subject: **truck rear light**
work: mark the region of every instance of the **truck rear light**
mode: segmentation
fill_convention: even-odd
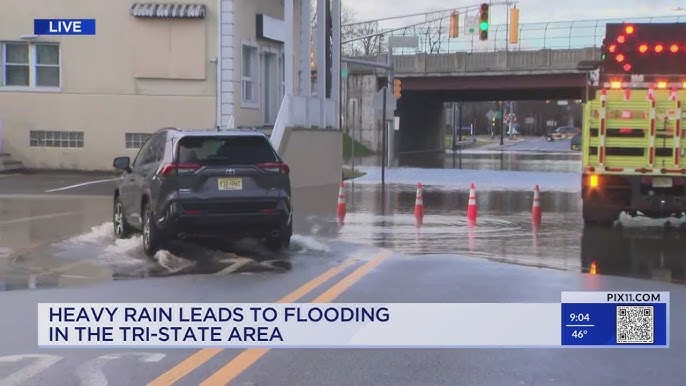
[[[599,180],[598,175],[591,175],[589,178],[589,186],[592,188],[597,188],[599,183]]]
[[[190,173],[194,172],[200,168],[201,168],[201,165],[195,164],[180,164],[174,163],[170,164],[165,164],[160,173],[164,178],[176,171],[179,174],[183,174]]]
[[[278,162],[274,163],[266,163],[258,164],[257,167],[266,172],[271,173],[288,174],[290,173],[290,169],[288,165],[284,163],[281,163]]]

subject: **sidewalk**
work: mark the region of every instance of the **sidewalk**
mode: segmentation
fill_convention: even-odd
[[[472,136],[464,138],[463,141],[457,143],[458,148],[466,149],[495,150],[505,148],[520,143],[525,142],[527,138],[519,137],[511,141],[508,136],[504,138],[502,147],[500,144],[500,137],[498,136],[492,138],[487,135],[480,135],[478,136]]]

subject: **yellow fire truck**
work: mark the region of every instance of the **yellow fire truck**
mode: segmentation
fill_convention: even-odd
[[[686,23],[671,23],[667,24],[608,24],[601,54],[598,83],[594,98],[586,103],[582,133],[582,183],[583,217],[586,224],[612,225],[622,211],[634,216],[641,215],[653,218],[682,217],[686,211],[686,161],[682,120],[686,117],[683,104],[686,99]]]

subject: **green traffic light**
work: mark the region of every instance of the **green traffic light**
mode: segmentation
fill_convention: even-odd
[[[602,54],[601,56],[601,60],[604,60],[606,58],[606,54]]]
[[[488,22],[486,21],[482,21],[480,24],[480,30],[482,31],[486,31],[488,28]]]

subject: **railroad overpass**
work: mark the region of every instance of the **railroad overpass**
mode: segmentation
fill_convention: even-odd
[[[584,99],[588,74],[577,70],[578,63],[587,60],[597,60],[601,53],[597,47],[571,49],[545,49],[534,51],[464,52],[431,54],[397,55],[393,57],[394,76],[402,80],[402,96],[397,105],[400,118],[400,131],[397,138],[397,145],[402,151],[422,149],[438,148],[442,146],[445,125],[444,102],[459,101],[482,101]],[[348,106],[344,106],[344,122],[355,127],[366,145],[378,149],[381,136],[381,123],[376,116],[373,103],[373,95],[386,81],[385,71],[354,65],[348,65],[349,77],[343,84],[343,101],[347,101]],[[374,57],[361,57],[362,60],[384,62],[386,58],[385,54]]]

